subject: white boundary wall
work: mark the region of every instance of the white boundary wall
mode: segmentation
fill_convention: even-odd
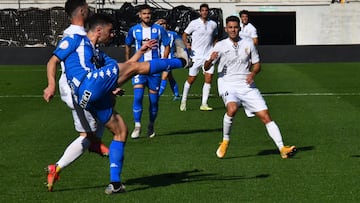
[[[296,45],[322,45],[345,44],[360,44],[360,1],[353,1],[343,4],[330,4],[330,0],[305,0],[301,1],[297,0],[208,0],[207,2],[211,8],[222,8],[224,21],[228,15],[237,15],[239,11],[245,9],[251,11],[262,11],[285,12],[296,12]],[[54,0],[50,1],[42,0],[21,0],[21,4],[22,8],[30,7],[47,8],[58,6],[63,6],[65,0]],[[201,2],[193,3],[197,0],[183,0],[181,1],[170,1],[172,6],[184,5],[198,9]],[[16,0],[0,0],[0,9],[5,8],[19,8]],[[125,1],[116,0],[114,1],[105,0],[106,3],[105,8],[110,8],[119,9]],[[165,8],[172,9],[169,5],[158,0],[157,3]],[[92,7],[100,7],[93,2],[97,1],[88,1]],[[146,1],[136,1],[140,4]],[[113,5],[107,2],[115,2]]]

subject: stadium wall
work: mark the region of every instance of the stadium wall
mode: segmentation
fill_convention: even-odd
[[[223,20],[230,15],[237,15],[239,11],[245,9],[251,12],[296,12],[296,45],[325,45],[348,44],[360,44],[360,0],[349,0],[344,4],[334,3],[333,5],[330,0],[242,0],[212,0],[207,2],[211,8],[221,8],[223,13]],[[185,5],[197,9],[203,1],[191,0],[177,0],[175,1],[157,1],[157,5],[169,9],[173,6]],[[42,8],[50,8],[54,6],[63,6],[64,1],[36,0],[38,1],[22,0],[23,4],[21,8],[25,6],[30,6]],[[100,8],[110,8],[119,9],[126,0],[113,0],[111,4],[107,2]],[[0,9],[12,7],[17,8],[18,4],[11,0],[0,2]],[[147,1],[135,1],[142,4]],[[95,3],[90,5],[98,7]],[[11,4],[3,2],[14,2]],[[25,4],[30,1],[32,4]],[[276,24],[278,22],[268,22]],[[41,4],[36,2],[42,2]]]
[[[359,52],[360,54],[360,45],[322,45],[306,46],[284,45],[268,45],[258,47],[262,63],[307,63],[330,62],[360,62]],[[37,48],[27,48],[5,47],[0,47],[0,65],[42,65],[46,66],[47,61],[50,57],[54,49],[53,47]],[[104,51],[114,58],[121,62],[124,61],[124,47],[103,47]]]

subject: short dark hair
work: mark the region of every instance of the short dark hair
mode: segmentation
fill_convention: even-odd
[[[65,11],[69,17],[71,17],[76,9],[80,7],[85,5],[86,4],[86,0],[67,0],[65,4]]]
[[[239,12],[239,14],[240,18],[242,14],[245,14],[249,16],[249,11],[247,10],[243,10]]]
[[[114,22],[113,17],[112,19],[109,15],[102,13],[97,13],[91,16],[90,16],[86,22],[86,29],[87,31],[95,29],[98,25],[104,26],[103,25],[113,24]]]
[[[205,3],[204,3],[200,5],[200,9],[205,7],[205,8],[209,9],[209,5]]]
[[[226,20],[226,24],[229,22],[233,22],[234,21],[238,23],[239,25],[240,23],[240,19],[236,16],[232,16],[234,15],[227,17]]]
[[[152,10],[151,6],[147,4],[141,4],[143,5],[139,5],[138,8],[138,12],[139,12],[146,9]]]

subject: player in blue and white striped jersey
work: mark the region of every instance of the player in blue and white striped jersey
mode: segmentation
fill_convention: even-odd
[[[139,6],[139,17],[141,22],[131,27],[125,40],[126,48],[126,59],[128,59],[130,54],[130,46],[135,43],[135,49],[139,50],[143,43],[151,39],[155,39],[158,43],[157,46],[153,47],[151,51],[144,54],[139,61],[148,61],[154,59],[161,58],[160,46],[161,44],[165,46],[165,50],[163,58],[167,58],[170,50],[170,40],[164,28],[157,24],[152,24],[151,19],[152,12],[150,6],[146,4]],[[155,136],[154,125],[158,111],[158,105],[159,97],[158,93],[161,81],[161,75],[158,73],[151,75],[137,75],[132,78],[133,89],[134,93],[133,112],[135,127],[131,135],[132,138],[137,138],[140,136],[141,128],[141,120],[143,109],[143,99],[145,87],[148,87],[149,91],[148,93],[149,97],[149,122],[147,135],[151,138]]]
[[[103,53],[96,53],[94,48],[97,43],[107,43],[112,35],[112,18],[103,14],[95,14],[88,20],[89,26],[87,36],[73,35],[66,37],[61,41],[55,50],[50,60],[60,60],[65,62],[65,71],[69,86],[71,87],[74,102],[83,108],[89,111],[112,132],[113,136],[109,151],[110,167],[110,183],[104,193],[109,194],[123,192],[125,188],[121,181],[121,176],[123,161],[125,144],[127,136],[127,127],[122,117],[113,109],[114,90],[119,87],[136,74],[152,74],[175,68],[179,68],[188,66],[188,57],[183,47],[178,49],[176,54],[180,58],[170,59],[156,59],[146,62],[136,62],[143,54],[148,52],[156,44],[156,40],[151,40],[143,45],[141,49],[131,58],[124,63],[119,63]],[[97,67],[93,59],[98,56],[100,54],[103,61],[102,67]]]
[[[179,91],[177,82],[175,80],[171,71],[166,71],[162,73],[162,78],[159,91],[159,95],[161,96],[164,92],[166,88],[167,84],[167,80],[169,80],[170,86],[171,89],[174,95],[173,101],[177,101],[181,99],[180,94],[179,96]],[[164,19],[160,19],[156,21],[156,24],[158,24],[164,27],[164,28],[167,32],[170,39],[170,52],[168,58],[172,58],[174,57],[175,49],[175,40],[182,40],[181,36],[176,32],[168,29],[168,25],[166,20]],[[163,57],[165,50],[165,46],[161,44],[161,54]]]

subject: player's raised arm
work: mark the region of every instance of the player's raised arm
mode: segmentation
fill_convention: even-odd
[[[152,47],[156,46],[157,44],[157,40],[153,39],[150,39],[152,40],[148,40],[146,43],[145,42],[142,46],[130,59],[126,61],[127,63],[130,62],[135,62],[139,60],[143,54],[152,49]]]

